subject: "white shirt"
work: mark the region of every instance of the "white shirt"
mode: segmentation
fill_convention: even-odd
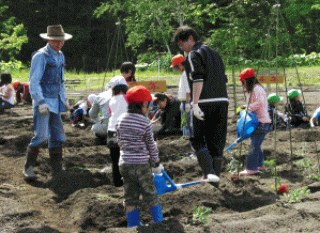
[[[89,107],[87,103],[87,100],[84,101],[84,102],[79,105],[79,108],[83,109],[83,115],[87,115],[88,114],[87,110],[88,112]]]
[[[187,76],[185,71],[184,71],[181,76],[180,79],[179,84],[178,99],[181,100],[186,100],[186,94],[191,92],[190,89],[189,84],[187,80]]]
[[[108,125],[108,131],[116,131],[116,125],[117,121],[122,114],[127,112],[128,106],[127,100],[125,95],[124,94],[120,94],[115,96],[114,96],[110,99],[109,106],[109,110],[111,114]]]
[[[4,84],[1,88],[3,94],[6,94],[8,91],[8,89],[11,89],[11,93],[9,98],[2,97],[2,99],[6,101],[7,102],[8,102],[12,105],[14,105],[14,99],[15,91],[12,85],[13,84]]]

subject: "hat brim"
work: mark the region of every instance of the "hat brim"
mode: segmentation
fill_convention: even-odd
[[[64,36],[48,36],[47,33],[42,33],[41,32],[40,37],[47,40],[52,40],[65,41],[70,39],[74,36],[70,35],[72,34],[64,33]]]

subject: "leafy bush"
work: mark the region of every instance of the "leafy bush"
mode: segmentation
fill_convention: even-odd
[[[208,222],[207,217],[208,216],[211,214],[212,210],[212,208],[198,207],[195,205],[193,205],[194,209],[193,216],[193,224],[207,223]]]
[[[138,56],[138,61],[136,67],[139,71],[153,70],[157,70],[158,69],[159,61],[160,63],[160,69],[164,69],[167,70],[170,68],[171,64],[171,57],[172,55],[168,53],[146,52],[148,53],[140,54]]]
[[[12,61],[5,63],[7,62],[1,62],[0,60],[1,72],[2,72],[6,71],[11,73],[15,70],[19,71],[19,70],[23,68],[28,68],[23,64],[21,63],[23,62],[16,60]]]
[[[279,56],[276,58],[271,59],[273,60],[263,60],[257,59],[253,60],[249,60],[243,57],[228,58],[224,59],[225,64],[227,67],[230,66],[235,65],[249,67],[276,67],[274,66],[283,67],[293,67],[294,65],[299,66],[316,66],[320,65],[320,53],[313,52],[308,55],[304,54],[295,54],[289,57],[283,57]]]

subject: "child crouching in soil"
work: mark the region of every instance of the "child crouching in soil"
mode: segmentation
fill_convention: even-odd
[[[153,138],[152,128],[152,124],[149,118],[146,116],[149,110],[152,98],[149,90],[145,87],[137,85],[127,91],[128,112],[121,115],[116,125],[118,143],[120,148],[120,159],[119,164],[120,168],[120,172],[123,177],[124,201],[128,223],[128,227],[132,227],[140,225],[140,212],[137,207],[139,204],[139,196],[142,194],[144,201],[150,205],[154,222],[157,223],[164,220],[157,192],[154,183],[152,172],[161,173],[163,166],[159,164],[158,149]],[[151,169],[150,159],[155,168]]]
[[[276,107],[283,98],[276,94],[277,93],[273,93],[269,95],[267,99],[268,103],[268,109],[269,115],[271,119],[271,129],[274,130],[275,128],[279,128],[280,126],[284,126],[286,127],[288,120],[286,114],[282,113],[278,110],[277,111]]]
[[[289,123],[291,124],[291,128],[298,127],[304,128],[305,129],[310,127],[309,119],[305,108],[304,104],[300,101],[301,91],[296,89],[292,89],[288,91],[287,96],[289,100],[289,102],[286,106],[285,110],[288,115],[289,119]]]

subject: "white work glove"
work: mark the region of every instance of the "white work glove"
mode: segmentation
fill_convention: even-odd
[[[47,115],[49,112],[49,107],[45,102],[44,104],[40,104],[39,107],[39,112],[44,115]]]
[[[187,113],[191,111],[192,107],[190,103],[186,103],[185,106],[185,112],[187,112]]]
[[[158,164],[160,165],[154,168],[152,168],[152,172],[156,174],[160,174],[163,172],[161,171],[165,169],[164,168],[162,164]]]
[[[198,105],[199,104],[193,104],[192,107],[194,116],[198,118],[200,120],[204,120],[204,114]]]

